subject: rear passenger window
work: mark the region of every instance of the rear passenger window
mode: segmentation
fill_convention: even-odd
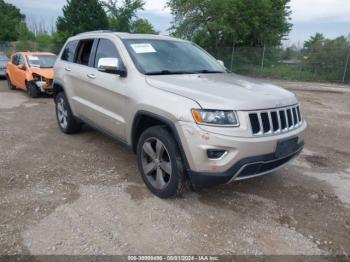
[[[97,49],[96,54],[94,67],[97,68],[99,59],[104,58],[116,58],[120,59],[120,57],[116,47],[114,43],[109,40],[105,39],[100,39]]]
[[[75,52],[78,44],[78,41],[72,41],[67,44],[62,54],[61,59],[65,61],[72,62],[74,61]]]
[[[88,66],[89,64],[90,56],[92,49],[94,41],[95,40],[83,40],[79,42],[79,43],[77,51],[77,55],[75,61],[78,64],[84,65]]]

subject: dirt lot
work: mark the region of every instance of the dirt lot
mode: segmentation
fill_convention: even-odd
[[[181,199],[163,200],[156,198],[146,189],[138,173],[135,156],[127,149],[88,127],[80,134],[68,136],[62,134],[56,124],[53,102],[51,98],[30,99],[21,91],[8,91],[5,81],[0,81],[0,254],[203,254],[330,254],[345,255],[350,254],[350,89],[324,84],[285,82],[275,82],[293,91],[301,98],[303,109],[309,125],[306,135],[306,148],[300,157],[287,167],[271,175],[244,182],[221,186],[196,193],[188,191]]]

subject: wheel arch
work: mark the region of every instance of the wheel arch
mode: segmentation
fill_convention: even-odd
[[[24,85],[25,83],[25,88],[27,92],[28,90],[28,84],[29,82],[26,77],[25,81]]]
[[[54,81],[53,86],[53,98],[56,99],[57,95],[61,92],[65,92],[65,88],[64,87],[60,82]]]
[[[10,81],[12,83],[11,77],[9,72],[7,70],[6,73],[6,80]]]
[[[6,78],[11,80],[10,73],[9,71],[6,71]]]
[[[174,137],[174,138],[178,145],[182,159],[184,163],[187,170],[189,169],[189,165],[182,145],[181,140],[175,125],[172,121],[164,117],[151,112],[141,110],[136,113],[133,122],[131,130],[131,144],[133,152],[136,153],[137,149],[137,146],[139,139],[144,131],[150,127],[160,125],[166,127]]]

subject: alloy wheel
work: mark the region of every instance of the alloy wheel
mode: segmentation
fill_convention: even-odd
[[[57,113],[58,119],[60,126],[64,129],[66,129],[68,124],[68,111],[66,107],[65,102],[63,98],[59,98],[59,99],[57,103]]]
[[[172,167],[169,153],[165,146],[159,139],[155,138],[148,138],[144,143],[142,147],[141,159],[143,171],[147,180],[151,183],[153,187],[160,190],[166,188],[170,181],[172,174]]]

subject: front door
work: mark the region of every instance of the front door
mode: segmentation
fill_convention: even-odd
[[[126,104],[127,78],[121,77],[115,74],[100,71],[97,69],[99,60],[102,58],[117,58],[122,65],[122,60],[117,48],[112,39],[100,38],[96,49],[96,53],[93,65],[93,68],[89,68],[88,76],[90,76],[91,88],[89,91],[89,100],[94,106],[97,115],[96,117],[99,125],[109,132],[117,135],[121,140],[126,140],[126,133],[125,135],[126,123],[125,108]]]
[[[16,61],[16,65],[13,67],[13,71],[11,76],[12,78],[13,83],[16,87],[21,89],[26,90],[25,79],[26,81],[26,65],[24,56],[22,54],[18,54],[17,57]],[[19,66],[22,66],[22,68],[17,67]]]

